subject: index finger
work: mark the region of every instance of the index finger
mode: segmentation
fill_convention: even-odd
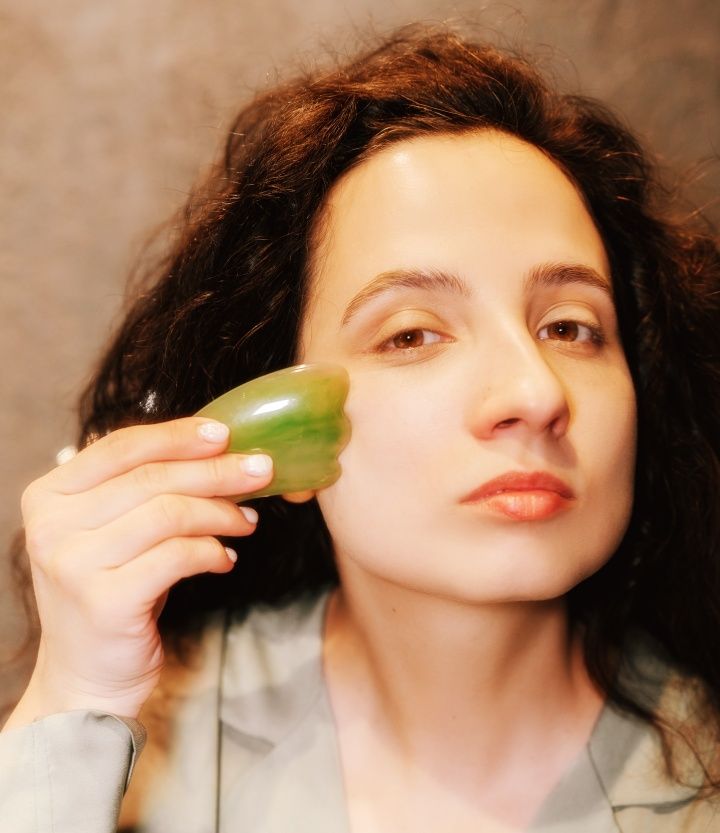
[[[225,450],[229,439],[229,427],[220,422],[203,417],[187,417],[159,423],[139,425],[121,428],[104,436],[52,471],[44,479],[44,485],[51,490],[63,494],[76,494],[92,488],[112,478],[130,471],[145,463],[198,459],[215,455]]]

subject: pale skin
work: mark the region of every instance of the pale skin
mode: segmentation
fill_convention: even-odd
[[[121,429],[101,439],[29,486],[22,499],[27,546],[42,630],[37,663],[27,689],[4,728],[23,725],[48,714],[76,709],[97,709],[135,718],[157,684],[165,660],[156,624],[167,590],[181,578],[205,571],[223,573],[233,568],[232,557],[214,536],[246,536],[254,531],[256,518],[220,495],[250,493],[271,481],[273,461],[223,453],[230,437],[225,426],[196,417],[162,424]]]
[[[549,281],[527,288],[527,276],[544,264],[576,265],[611,287],[603,243],[575,188],[551,161],[517,139],[486,133],[422,138],[392,146],[347,175],[332,191],[315,264],[315,291],[303,332],[301,359],[337,361],[349,369],[353,383],[346,409],[354,426],[352,442],[341,457],[345,476],[317,496],[334,542],[342,584],[329,610],[324,663],[338,728],[352,825],[354,831],[523,830],[586,742],[603,703],[586,673],[579,642],[568,630],[563,594],[606,562],[624,533],[631,509],[635,452],[635,400],[610,294],[594,283]],[[517,522],[482,505],[463,505],[460,496],[507,470],[549,470],[571,485],[576,496],[567,510],[545,520]],[[441,289],[393,288],[358,306],[350,302],[379,276],[398,269],[451,273],[467,283],[468,296]],[[550,331],[558,320],[586,322],[573,330]],[[599,347],[587,326],[603,328],[604,343]],[[343,327],[349,305],[357,312]]]
[[[335,361],[350,370],[351,390],[346,409],[354,429],[338,483],[316,495],[334,542],[342,583],[330,601],[324,634],[323,665],[337,727],[352,833],[523,830],[586,742],[603,702],[587,676],[577,636],[569,631],[563,595],[610,558],[626,527],[631,508],[635,447],[635,400],[610,293],[586,281],[536,281],[528,290],[528,276],[544,265],[573,264],[611,287],[607,256],[591,218],[573,185],[551,161],[521,141],[486,132],[452,137],[436,136],[396,143],[348,173],[331,191],[314,263],[311,298],[298,351],[298,361]],[[99,441],[28,488],[23,507],[43,634],[37,669],[8,727],[71,708],[95,708],[135,717],[157,683],[163,661],[155,620],[167,590],[181,577],[208,570],[225,573],[233,565],[214,535],[251,535],[255,524],[222,495],[251,493],[272,478],[242,471],[243,456],[225,454],[226,438],[199,435],[200,419],[123,429]],[[550,517],[521,521],[462,498],[481,483],[508,471],[549,471],[573,487],[573,500]],[[380,275],[398,269],[451,274],[464,281],[466,292],[397,286],[355,306],[350,303]],[[581,322],[577,328],[556,328],[556,322]],[[594,327],[603,331],[602,344],[590,337]]]

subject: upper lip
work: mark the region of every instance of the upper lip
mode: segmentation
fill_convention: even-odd
[[[550,473],[544,472],[514,472],[510,471],[503,474],[485,483],[462,498],[462,502],[477,501],[507,491],[535,491],[540,490],[556,492],[563,497],[569,499],[575,498],[571,488],[564,482]]]

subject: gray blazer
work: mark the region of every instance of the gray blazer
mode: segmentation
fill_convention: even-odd
[[[256,609],[244,620],[225,624],[217,618],[206,628],[199,661],[192,665],[172,706],[166,748],[141,777],[137,809],[139,833],[350,833],[335,728],[321,666],[321,637],[327,594],[313,600],[295,603],[282,610]],[[0,832],[5,833],[109,833],[116,830],[120,805],[145,738],[141,724],[98,712],[79,711],[53,715],[0,735]],[[586,747],[547,798],[529,831],[540,833],[705,833],[720,831],[720,816],[715,803],[697,797],[702,778],[699,766],[692,770],[690,787],[669,782],[663,773],[659,741],[646,725],[605,706]],[[692,715],[692,702],[682,678],[645,648],[636,654],[650,680],[647,696],[676,716]]]

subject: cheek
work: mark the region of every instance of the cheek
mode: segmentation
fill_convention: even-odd
[[[615,471],[617,478],[625,482],[633,477],[636,449],[637,418],[635,392],[629,375],[625,377],[618,375],[613,384],[602,385],[588,392],[587,399],[586,445],[588,455],[597,461],[600,469],[609,472]]]
[[[597,533],[601,538],[607,538],[606,546],[609,552],[614,551],[625,531],[631,515],[634,495],[637,426],[635,393],[629,375],[618,374],[611,384],[606,384],[587,392],[585,403],[585,417],[578,429],[575,445],[578,450],[579,463],[584,468],[586,492],[590,503],[586,508],[591,523],[598,525]]]
[[[388,384],[390,376],[369,375],[353,382],[353,388],[345,408],[352,426],[351,440],[340,458],[344,473],[351,482],[357,478],[371,478],[376,487],[382,488],[384,483],[408,483],[415,472],[425,468],[432,456],[429,452],[443,438],[443,417],[438,404],[439,397],[424,392],[421,386],[410,384]]]
[[[350,534],[359,524],[368,539],[381,530],[387,536],[388,528],[415,525],[437,497],[443,442],[450,434],[439,404],[448,398],[432,395],[421,385],[389,383],[390,375],[368,374],[354,379],[345,409],[352,426],[351,440],[341,454],[342,476],[336,483],[318,494],[318,501],[330,530]]]

